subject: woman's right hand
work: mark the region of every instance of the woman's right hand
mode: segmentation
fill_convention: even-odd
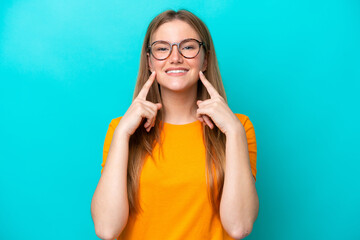
[[[156,103],[156,104],[146,100],[146,98],[150,88],[154,82],[156,73],[154,71],[144,85],[138,95],[134,100],[127,111],[121,119],[117,128],[121,129],[129,138],[134,133],[141,123],[144,118],[148,119],[147,120],[144,125],[148,133],[153,126],[154,128],[157,112],[162,106],[161,103]]]

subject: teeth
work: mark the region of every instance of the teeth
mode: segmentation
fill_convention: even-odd
[[[187,71],[185,70],[169,70],[171,71],[167,71],[167,73],[182,73]]]

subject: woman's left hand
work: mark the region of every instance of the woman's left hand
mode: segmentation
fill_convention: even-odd
[[[213,123],[226,135],[235,131],[243,129],[243,127],[236,115],[232,112],[223,98],[216,90],[206,78],[201,71],[199,73],[200,79],[210,95],[210,99],[204,100],[205,101],[198,100],[197,103],[198,107],[196,116],[201,122],[205,122],[212,130],[214,127]]]

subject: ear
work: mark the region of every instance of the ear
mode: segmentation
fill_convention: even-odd
[[[207,67],[207,63],[208,55],[207,53],[204,58],[204,60],[201,70],[202,72],[206,71]]]
[[[151,62],[149,53],[147,53],[147,56],[148,66],[151,72],[153,72],[152,62],[151,64]]]

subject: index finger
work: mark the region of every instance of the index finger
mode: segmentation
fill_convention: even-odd
[[[154,70],[150,76],[148,80],[146,81],[138,95],[137,98],[139,98],[143,100],[146,100],[146,97],[149,91],[149,90],[153,83],[155,78],[156,73]]]
[[[204,74],[203,74],[201,70],[199,73],[200,77],[201,80],[208,92],[211,98],[218,96],[219,94],[216,90],[206,78]]]

